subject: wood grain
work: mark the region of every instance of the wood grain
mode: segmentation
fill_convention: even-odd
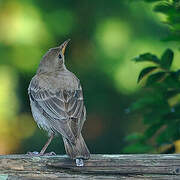
[[[33,157],[26,155],[0,155],[0,180],[3,179],[40,179],[90,179],[140,179],[180,179],[180,154],[173,154],[169,155],[165,154],[157,155],[137,154],[131,155],[102,155],[98,154],[96,155],[91,155],[91,159],[84,161],[84,167],[76,167],[75,162],[67,157],[62,155],[52,156]]]

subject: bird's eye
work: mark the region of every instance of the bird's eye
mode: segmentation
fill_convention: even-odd
[[[62,57],[60,53],[58,57],[59,57],[60,60]]]

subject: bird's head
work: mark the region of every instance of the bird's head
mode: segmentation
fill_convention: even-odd
[[[37,73],[53,72],[55,71],[60,70],[65,68],[64,62],[64,58],[65,50],[69,41],[71,40],[69,39],[68,39],[59,46],[54,48],[49,49],[48,51],[43,57],[39,65]]]

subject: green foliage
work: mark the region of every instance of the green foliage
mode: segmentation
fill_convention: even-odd
[[[166,77],[167,73],[170,73],[166,70],[169,70],[171,66],[173,59],[174,54],[172,50],[171,49],[167,49],[162,55],[161,59],[160,59],[156,56],[152,54],[148,53],[143,54],[135,58],[134,59],[135,62],[139,62],[148,61],[152,62],[156,64],[156,66],[152,66],[144,68],[140,73],[138,78],[138,82],[144,78],[147,75],[156,69],[156,70],[160,70],[160,72],[152,73],[154,74],[149,75],[146,83],[147,86],[159,81],[160,81]]]
[[[147,75],[147,74],[151,72],[157,68],[157,66],[152,66],[150,67],[144,68],[140,73],[138,79],[137,83],[138,81],[138,84],[140,80],[144,78],[143,77]]]
[[[123,151],[125,153],[134,153],[135,152],[140,154],[143,153],[147,152],[151,150],[152,150],[152,146],[151,146],[147,144],[145,145],[146,144],[139,142],[134,143],[136,144],[132,144],[124,148]]]
[[[146,143],[145,143],[144,139],[145,141],[143,134],[139,133],[135,133],[131,134],[126,137],[126,141],[132,142],[137,141],[134,143],[130,144],[130,145],[125,147],[123,150],[123,152],[128,153],[135,153],[133,152],[140,153],[144,153],[153,149],[154,148],[150,145]]]
[[[146,85],[149,86],[152,84],[157,83],[155,82],[159,82],[165,77],[166,73],[164,72],[158,72],[156,73],[155,73],[149,76],[147,80]]]
[[[131,111],[140,113],[143,119],[143,122],[147,127],[143,134],[139,135],[140,136],[129,135],[126,140],[130,143],[124,150],[124,152],[132,153],[133,152],[141,153],[144,152],[158,152],[158,148],[165,144],[173,142],[180,138],[180,130],[179,132],[180,123],[180,69],[175,71],[171,70],[171,66],[173,62],[174,54],[172,50],[168,48],[164,52],[161,57],[157,57],[157,56],[149,52],[141,55],[133,59],[136,62],[152,62],[154,65],[145,68],[141,70],[137,81],[138,83],[143,80],[145,80],[144,88],[145,94],[139,98],[136,102],[131,105]],[[143,0],[154,4],[154,11],[165,15],[166,19],[165,23],[170,27],[170,34],[164,40],[180,41],[180,0]],[[130,137],[137,137],[135,138],[128,138]]]
[[[172,50],[171,49],[167,49],[163,54],[161,58],[161,67],[167,69],[169,69],[171,66],[173,59],[174,54]]]
[[[179,129],[180,125],[180,103],[177,98],[180,93],[180,69],[176,71],[173,71],[170,69],[173,61],[174,52],[170,49],[164,51],[160,59],[156,56],[149,53],[146,53],[134,59],[137,62],[149,61],[151,59],[155,59],[159,61],[150,61],[156,65],[154,66],[150,66],[143,69],[140,73],[138,78],[138,82],[146,78],[145,84],[144,85],[146,92],[143,97],[142,97],[132,104],[131,109],[133,111],[137,111],[141,113],[143,117],[143,122],[147,125],[147,129],[145,131],[143,135],[139,136],[129,135],[126,140],[131,144],[124,149],[125,152],[133,152],[133,150],[139,153],[143,152],[156,151],[157,148],[166,143],[171,143],[179,138],[180,138],[180,133]],[[137,137],[135,138],[128,138],[130,137]],[[148,58],[152,56],[154,58]],[[155,141],[149,141],[153,139]]]
[[[134,61],[139,62],[146,61],[153,62],[157,64],[161,63],[159,62],[161,61],[157,58],[158,57],[150,53],[144,53],[146,54],[141,54],[141,55],[133,59]]]
[[[149,3],[154,3],[154,10],[155,12],[164,14],[166,16],[166,20],[162,23],[169,25],[170,31],[171,31],[169,35],[165,38],[163,39],[166,41],[180,41],[180,0],[142,0]]]
[[[166,19],[166,23],[170,26],[171,34],[164,40],[167,40],[180,41],[180,9],[180,1],[178,0],[171,0],[173,1],[167,0],[156,0],[152,1],[150,0],[146,0],[149,2],[159,2],[155,5],[154,10],[156,12],[162,13],[167,17]]]

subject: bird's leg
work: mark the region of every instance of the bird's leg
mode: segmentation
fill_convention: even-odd
[[[27,155],[36,156],[50,155],[56,155],[54,152],[46,153],[45,152],[47,148],[51,142],[54,136],[54,134],[51,134],[50,138],[48,140],[44,146],[43,147],[41,151],[40,152],[40,153],[36,151],[32,152],[28,152]]]
[[[50,137],[46,143],[43,147],[39,154],[41,155],[45,155],[44,154],[47,148],[51,142],[54,137],[54,136],[53,132]],[[54,152],[54,154],[55,154],[55,153]]]

